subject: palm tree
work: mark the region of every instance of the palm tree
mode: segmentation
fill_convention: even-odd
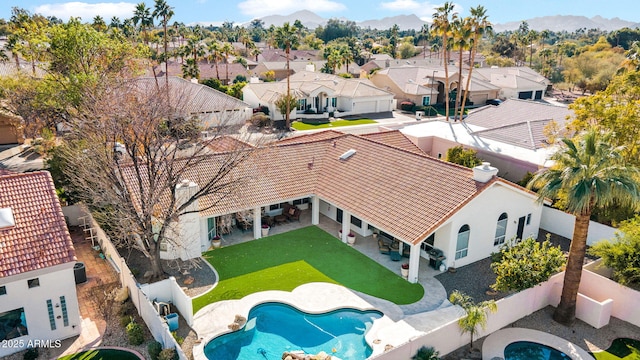
[[[163,27],[163,38],[164,52],[162,58],[165,63],[165,81],[168,86],[168,62],[169,58],[168,47],[168,41],[167,24],[170,19],[174,14],[172,8],[167,4],[165,0],[155,0],[155,5],[152,16],[156,18],[161,19]],[[197,66],[197,60],[195,65]]]
[[[213,60],[215,65],[217,79],[220,80],[218,64],[222,57],[221,56],[222,50],[221,44],[214,40],[213,41],[209,43],[207,49],[209,52],[208,61]]]
[[[228,70],[229,58],[230,55],[235,55],[235,52],[233,47],[230,43],[226,42],[222,44],[221,50],[222,54],[224,54],[225,63],[226,77],[226,84],[229,84],[230,82]]]
[[[435,36],[439,36],[442,37],[442,47],[445,76],[445,105],[446,121],[449,121],[449,84],[448,61],[449,39],[451,35],[451,20],[450,18],[454,9],[454,4],[451,2],[445,2],[442,6],[437,8],[433,16],[432,30]]]
[[[285,50],[286,57],[287,79],[287,98],[290,98],[290,68],[289,64],[290,58],[290,52],[291,48],[297,46],[299,41],[296,28],[292,26],[286,21],[281,27],[276,27],[274,34],[274,39],[278,46],[280,48]],[[290,114],[291,110],[290,105],[290,100],[287,103],[287,111],[285,115],[285,128],[290,129]]]
[[[473,35],[471,42],[471,54],[469,72],[466,80],[465,89],[462,99],[460,118],[461,120],[462,117],[470,85],[471,78],[474,66],[475,58],[477,51],[480,37],[486,32],[492,30],[492,25],[488,20],[486,13],[486,9],[481,5],[474,8],[470,8],[471,18],[471,27]]]
[[[553,315],[553,319],[562,324],[570,324],[575,320],[576,301],[585,253],[589,222],[592,211],[596,208],[639,204],[640,198],[640,184],[637,179],[639,173],[637,167],[624,164],[621,152],[622,148],[611,146],[611,133],[603,133],[597,129],[592,128],[577,139],[563,139],[564,146],[551,157],[555,162],[554,166],[535,175],[528,184],[528,188],[539,188],[538,193],[540,202],[545,198],[556,198],[559,193],[566,197],[566,210],[576,216],[573,236],[570,247],[560,302]]]
[[[151,12],[150,8],[148,8],[144,2],[140,2],[142,3],[137,4],[134,11],[134,15],[132,18],[133,24],[137,27],[139,23],[139,28],[142,34],[145,44],[147,43],[146,36],[146,29],[153,27],[153,17],[151,16]]]
[[[452,30],[453,47],[457,50],[459,55],[458,66],[458,78],[456,96],[454,109],[454,113],[457,111],[462,93],[461,89],[462,77],[463,51],[469,49],[471,45],[472,35],[471,18],[460,18],[454,15]],[[460,108],[460,116],[457,118],[461,120],[464,112],[464,108]],[[454,121],[456,120],[456,116],[454,116]]]
[[[495,313],[497,310],[496,302],[492,300],[474,303],[472,298],[465,294],[455,289],[450,295],[449,300],[453,305],[459,305],[465,311],[466,315],[458,320],[458,324],[464,334],[466,332],[470,333],[470,349],[473,349],[473,340],[474,336],[478,331],[478,326],[481,326],[482,330],[486,328],[487,316],[489,312]]]
[[[533,49],[533,45],[535,41],[539,39],[539,34],[538,32],[534,30],[530,30],[527,34],[526,36],[528,41],[529,41],[530,52],[529,67],[532,67]]]

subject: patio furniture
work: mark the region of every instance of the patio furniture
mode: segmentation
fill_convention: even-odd
[[[261,220],[261,222],[264,226],[264,224],[271,226],[275,225],[274,224],[274,218],[270,216],[263,216]]]
[[[236,224],[239,229],[243,232],[252,228],[252,223],[245,218],[241,213],[236,213]]]
[[[389,254],[392,261],[400,261],[402,257],[402,256],[399,252],[395,251],[391,251]]]
[[[390,253],[390,249],[389,248],[384,242],[381,238],[379,241],[378,239],[379,252],[382,254],[388,254]]]
[[[284,203],[283,206],[283,211],[282,215],[286,216],[289,221],[295,220],[299,221],[300,217],[301,211],[297,206],[289,204],[290,203]]]
[[[286,221],[287,219],[288,218],[284,215],[278,215],[274,217],[275,223],[275,224],[280,225]]]

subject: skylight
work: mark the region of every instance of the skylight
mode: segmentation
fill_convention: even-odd
[[[11,227],[15,226],[15,222],[12,210],[11,208],[0,208],[0,229],[10,228]]]
[[[342,160],[346,160],[352,156],[356,153],[356,150],[354,149],[350,149],[341,155],[339,159]]]

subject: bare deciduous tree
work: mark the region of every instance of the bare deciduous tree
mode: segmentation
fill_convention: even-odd
[[[152,82],[131,80],[108,88],[98,96],[88,96],[84,109],[71,124],[72,133],[59,151],[66,165],[64,170],[73,187],[118,246],[137,248],[148,258],[155,279],[164,276],[160,261],[161,243],[177,246],[181,244],[174,231],[179,218],[186,214],[208,209],[240,189],[250,176],[248,172],[238,171],[239,166],[258,153],[252,145],[226,137],[229,127],[224,119],[209,131],[209,137],[201,139],[201,121],[190,114],[191,110],[187,110],[193,96],[186,92],[178,94],[173,90],[171,107],[164,101],[167,91],[162,85],[159,90]],[[176,186],[186,179],[197,183],[198,189],[185,198],[176,193]],[[199,201],[199,209],[194,209],[193,203],[206,197],[207,201]],[[200,171],[205,163],[207,172]],[[218,151],[213,145],[218,144]]]

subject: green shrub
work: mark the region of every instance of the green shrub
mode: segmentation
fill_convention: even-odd
[[[155,340],[148,344],[147,349],[152,360],[158,360],[160,354],[163,349],[162,348],[162,344]]]
[[[24,354],[23,356],[24,360],[33,360],[38,358],[39,354],[38,348],[29,348]]]
[[[171,332],[171,333],[174,339],[178,345],[182,345],[184,341],[184,338],[178,335],[176,331]]]
[[[179,359],[177,351],[174,349],[164,349],[160,352],[158,360],[177,360]]]
[[[132,320],[126,327],[126,331],[128,336],[129,343],[132,345],[139,345],[143,343],[144,341],[144,336],[142,327],[138,324],[136,323]]]
[[[132,317],[129,315],[124,315],[120,317],[120,325],[124,328],[126,328],[128,324],[132,322]]]
[[[437,351],[432,347],[430,347],[422,346],[417,352],[411,359],[414,360],[439,360],[439,352]]]

